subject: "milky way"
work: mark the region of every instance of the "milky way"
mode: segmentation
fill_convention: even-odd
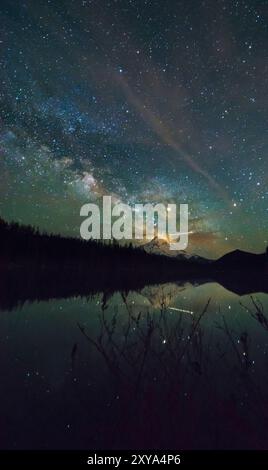
[[[4,218],[32,224],[49,231],[79,236],[79,211],[82,204],[109,194],[116,200],[134,204],[140,202],[166,202],[188,203],[190,210],[190,251],[215,257],[235,247],[260,252],[267,246],[268,194],[267,186],[268,118],[268,1],[174,1],[124,0],[8,1],[2,0],[0,8],[2,30],[1,43],[0,214]]]

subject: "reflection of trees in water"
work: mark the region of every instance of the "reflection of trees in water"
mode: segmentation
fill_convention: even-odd
[[[108,412],[116,424],[119,433],[128,435],[127,441],[128,445],[163,447],[177,446],[183,448],[207,447],[214,448],[232,447],[265,448],[267,444],[268,405],[268,383],[265,376],[261,376],[256,373],[251,353],[251,339],[247,330],[238,332],[231,328],[225,316],[221,314],[219,321],[209,330],[202,325],[202,320],[208,313],[210,299],[198,315],[171,314],[164,304],[158,315],[149,311],[135,315],[125,301],[127,317],[123,325],[117,314],[110,316],[105,307],[99,315],[99,333],[93,337],[82,325],[78,325],[83,335],[103,358],[112,376],[113,390],[117,399]],[[267,331],[268,322],[260,302],[252,298],[252,308],[244,307]]]

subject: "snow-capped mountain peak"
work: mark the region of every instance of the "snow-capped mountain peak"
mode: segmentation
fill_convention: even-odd
[[[183,250],[171,250],[170,245],[168,241],[164,239],[159,239],[158,237],[154,237],[152,240],[144,244],[143,248],[147,253],[167,256],[171,257],[175,257],[179,259],[200,262],[205,262],[209,261],[197,255],[189,253]]]

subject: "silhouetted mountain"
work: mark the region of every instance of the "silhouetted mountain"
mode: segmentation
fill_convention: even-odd
[[[267,253],[260,254],[256,254],[243,251],[238,249],[226,254],[219,259],[214,263],[217,267],[222,268],[226,268],[234,270],[240,270],[246,268],[253,270],[254,269],[260,269],[264,268],[267,263]]]

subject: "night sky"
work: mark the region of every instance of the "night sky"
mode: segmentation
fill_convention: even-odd
[[[268,1],[172,0],[68,0],[64,1],[22,0],[2,0],[0,8],[1,34],[0,40],[1,80],[0,153],[0,215],[6,219],[32,224],[48,231],[79,236],[80,206],[88,201],[98,201],[104,194],[113,195],[114,200],[128,203],[163,202],[189,203],[191,237],[188,251],[215,257],[237,247],[261,253],[268,243],[268,167]]]

